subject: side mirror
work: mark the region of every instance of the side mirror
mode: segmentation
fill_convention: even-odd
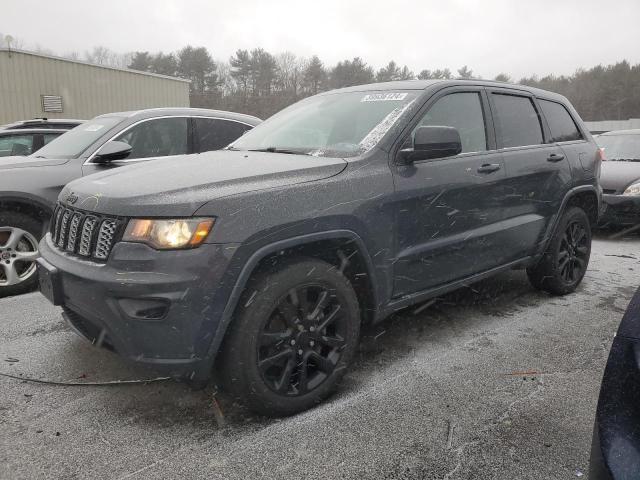
[[[119,141],[109,141],[100,148],[96,154],[94,160],[95,163],[105,164],[115,160],[121,160],[126,158],[131,153],[132,147],[127,143]]]
[[[413,148],[404,149],[400,151],[400,157],[404,163],[411,163],[415,161],[453,156],[461,153],[462,147],[459,133],[456,128],[447,126],[423,126],[416,129],[413,140]]]

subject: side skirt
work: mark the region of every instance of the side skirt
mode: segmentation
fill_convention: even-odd
[[[387,306],[379,310],[374,323],[380,322],[393,313],[414,304],[425,301],[452,291],[478,281],[488,278],[504,271],[520,267],[526,266],[532,263],[532,257],[528,256],[517,260],[483,272],[430,289],[417,292],[394,299],[391,299]]]

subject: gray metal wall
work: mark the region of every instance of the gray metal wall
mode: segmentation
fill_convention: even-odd
[[[0,49],[0,124],[37,117],[88,119],[103,113],[158,107],[189,107],[189,82],[181,79],[106,67],[20,51]],[[59,95],[63,97],[63,113],[43,112],[41,95]]]

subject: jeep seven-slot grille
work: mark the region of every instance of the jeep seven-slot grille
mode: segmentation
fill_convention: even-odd
[[[114,245],[118,240],[118,236],[124,223],[122,219],[104,216],[58,205],[54,213],[50,230],[53,243],[60,249],[73,254],[102,261],[106,261]]]

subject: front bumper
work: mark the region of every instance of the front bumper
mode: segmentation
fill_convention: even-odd
[[[635,225],[640,223],[640,197],[607,194],[603,194],[604,207],[604,211],[600,219],[600,225]]]
[[[64,317],[76,331],[94,343],[111,349],[132,361],[151,364],[175,376],[208,374],[214,353],[211,349],[233,281],[227,278],[230,261],[236,245],[205,244],[191,250],[159,251],[142,244],[121,242],[115,245],[107,263],[98,263],[80,258],[61,251],[52,245],[50,233],[39,243],[42,260],[57,273],[55,280],[59,301],[64,310]]]

